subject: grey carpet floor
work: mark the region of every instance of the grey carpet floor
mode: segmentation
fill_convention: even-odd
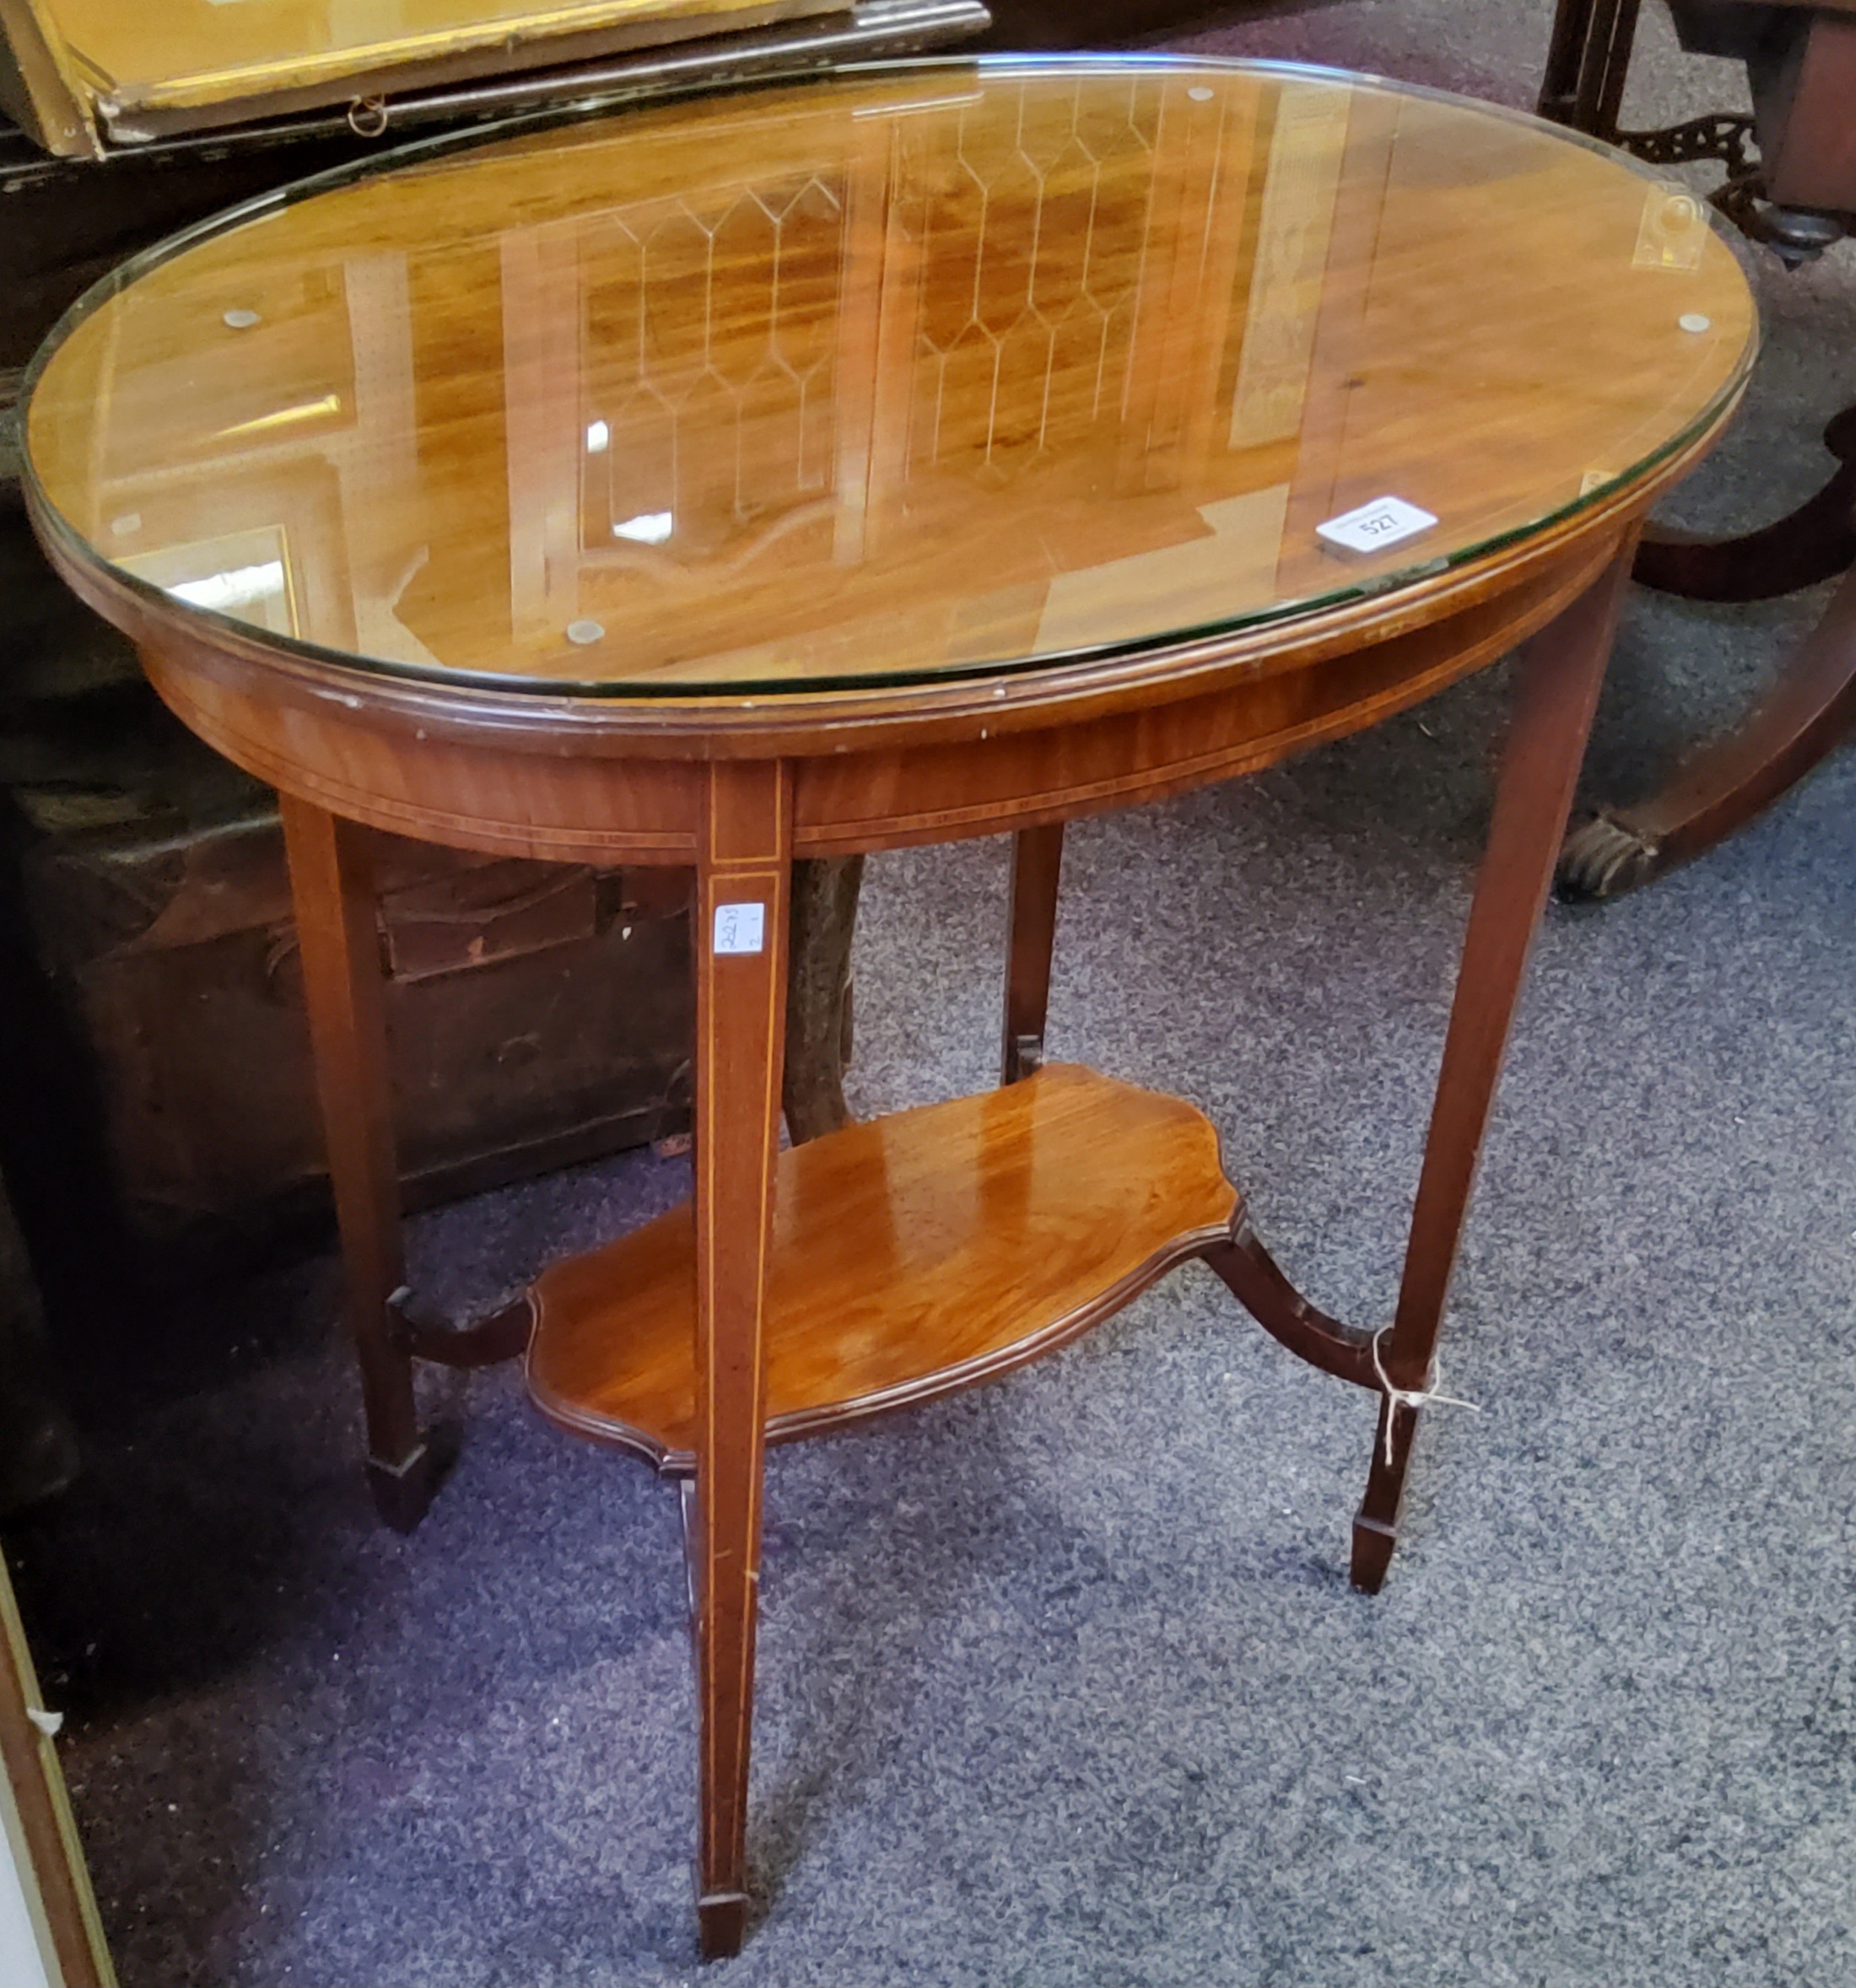
[[[691,1934],[692,1706],[674,1499],[643,1469],[551,1433],[506,1371],[434,1385],[431,1409],[464,1432],[456,1472],[416,1537],[378,1530],[356,1478],[353,1398],[327,1261],[266,1276],[218,1302],[151,1391],[93,1433],[89,1476],[15,1542],[103,1910],[127,1988],[589,1988],[692,1979],[738,1983],[1838,1983],[1856,1979],[1856,1311],[1855,758],[1845,757],[1713,858],[1611,910],[1549,915],[1506,1085],[1445,1344],[1446,1385],[1480,1405],[1428,1418],[1401,1555],[1379,1599],[1349,1591],[1344,1554],[1372,1428],[1367,1398],[1295,1363],[1193,1268],[1065,1354],[999,1386],[772,1459],[752,1814],[759,1917],[740,1959],[701,1971]],[[1387,1317],[1503,702],[1499,671],[1379,731],[1246,783],[1076,829],[1060,937],[1053,1049],[1198,1100],[1215,1118],[1272,1245],[1318,1302],[1363,1322]],[[1002,918],[1003,851],[983,843],[874,862],[860,946],[857,1104],[874,1111],[989,1082]],[[1677,505],[1692,522],[1744,524],[1810,487],[1821,421],[1855,393],[1856,250],[1793,277],[1755,261],[1771,343],[1746,419]],[[1590,769],[1608,789],[1647,786],[1682,739],[1732,715],[1810,604],[1727,613],[1635,601]],[[1318,58],[1526,102],[1545,45],[1545,1],[1363,0],[1207,28],[1193,47]],[[440,1212],[413,1226],[418,1280],[438,1299],[465,1303],[681,1194],[678,1164],[634,1156]],[[1678,57],[1655,17],[1632,112],[1695,110],[1734,87],[1734,71]]]

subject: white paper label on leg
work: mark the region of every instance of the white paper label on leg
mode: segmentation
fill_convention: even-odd
[[[764,949],[766,916],[764,903],[721,904],[715,909],[713,951],[717,955],[759,954]]]
[[[1395,495],[1380,497],[1316,526],[1317,535],[1329,549],[1351,556],[1371,556],[1435,527],[1438,521],[1434,515]]]

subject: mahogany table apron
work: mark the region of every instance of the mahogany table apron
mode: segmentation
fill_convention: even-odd
[[[26,488],[48,552],[78,593],[134,637],[159,694],[205,740],[281,791],[316,1065],[377,1488],[404,1522],[429,1493],[414,1365],[526,1356],[536,1403],[566,1428],[637,1452],[687,1485],[701,1719],[700,1929],[705,1952],[733,1951],[745,1929],[746,1802],[764,1447],[974,1385],[1063,1344],[1186,1259],[1204,1261],[1272,1335],[1379,1405],[1351,1570],[1363,1588],[1382,1582],[1499,1067],[1645,511],[1708,447],[1738,400],[1756,337],[1745,282],[1712,235],[1673,269],[1658,259],[1662,188],[1618,158],[1525,118],[1317,71],[1094,58],[918,67],[406,153],[394,175],[339,176],[182,242],[77,306],[28,382]],[[1378,722],[1520,647],[1513,711],[1449,1021],[1395,1309],[1378,1328],[1328,1317],[1296,1293],[1253,1231],[1208,1121],[1187,1104],[1042,1057],[1065,822],[1251,772]],[[543,1276],[529,1294],[470,1329],[421,1320],[403,1282],[373,893],[357,824],[496,854],[696,869],[694,1203]],[[778,1148],[789,902],[795,862],[1002,832],[1015,838],[1000,1088]],[[1499,283],[1462,252],[1499,227],[1508,249]]]

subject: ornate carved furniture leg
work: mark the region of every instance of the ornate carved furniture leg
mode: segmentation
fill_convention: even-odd
[[[1034,1073],[1042,1065],[1063,839],[1063,825],[1059,823],[1019,831],[1014,838],[1001,1082],[1009,1084]]]
[[[1722,604],[1739,604],[1774,599],[1822,583],[1856,563],[1856,407],[1844,409],[1826,427],[1823,441],[1839,465],[1826,484],[1803,505],[1773,523],[1732,539],[1709,539],[1670,528],[1647,528],[1632,570],[1635,580],[1654,589],[1692,600]]]
[[[372,1489],[383,1519],[401,1531],[411,1530],[424,1515],[433,1490],[431,1453],[418,1430],[410,1357],[397,1341],[394,1300],[404,1283],[398,1178],[393,1134],[375,898],[363,830],[286,793],[280,796],[323,1123],[342,1246],[347,1314],[361,1368]]]
[[[1394,1391],[1418,1395],[1431,1385],[1438,1328],[1526,959],[1552,876],[1559,830],[1575,785],[1631,566],[1628,544],[1601,580],[1523,649],[1511,725],[1455,992],[1395,1320],[1381,1347],[1380,1363]],[[1365,1497],[1354,1523],[1351,1578],[1362,1590],[1378,1591],[1388,1568],[1418,1414],[1415,1406],[1384,1394]]]
[[[1751,238],[1766,242],[1790,265],[1810,258],[1843,233],[1844,217],[1807,211],[1850,204],[1841,112],[1856,65],[1856,37],[1848,21],[1821,13],[1788,20],[1790,77],[1760,114],[1757,135],[1767,156],[1756,165],[1747,154],[1755,121],[1743,115],[1707,117],[1659,132],[1620,132],[1617,122],[1640,0],[1560,0],[1538,107],[1542,115],[1621,145],[1652,163],[1716,157],[1730,175],[1713,202]],[[1653,798],[1631,808],[1601,807],[1571,821],[1557,870],[1558,894],[1571,901],[1608,900],[1645,884],[1731,836],[1803,777],[1856,729],[1856,597],[1841,589],[1818,627],[1783,666],[1762,702],[1735,731],[1699,750]],[[1641,546],[1635,576],[1646,585],[1693,599],[1729,603],[1774,598],[1828,580],[1855,560],[1856,408],[1833,420],[1824,439],[1841,466],[1821,492],[1785,519],[1736,539],[1715,543],[1651,527]],[[1737,52],[1756,63],[1766,14],[1804,15],[1805,9],[1724,8],[1716,52]],[[1766,70],[1779,59],[1767,48]]]
[[[1856,583],[1846,580],[1808,637],[1783,664],[1763,699],[1735,730],[1699,750],[1653,798],[1628,808],[1602,808],[1572,822],[1560,857],[1556,883],[1563,898],[1584,901],[1613,898],[1705,852],[1739,830],[1856,731]],[[1726,603],[1772,598],[1824,580],[1856,560],[1856,408],[1833,420],[1824,438],[1840,466],[1822,491],[1783,520],[1737,539],[1709,543],[1672,532],[1648,533],[1638,555],[1634,576],[1648,585],[1689,598]]]
[[[843,1091],[843,1070],[849,1057],[851,1019],[851,952],[865,859],[859,857],[803,860],[793,865],[790,960],[783,1103],[791,1138],[797,1145],[852,1122]]]
[[[1750,715],[1736,730],[1697,752],[1655,798],[1629,809],[1604,810],[1576,822],[1567,837],[1559,864],[1558,890],[1570,900],[1613,898],[1708,850],[1742,828],[1856,732],[1856,573],[1845,577],[1823,617]]]
[[[1538,108],[1541,116],[1603,137],[1614,134],[1641,0],[1560,0],[1555,17]]]
[[[784,1024],[792,819],[791,773],[780,762],[719,762],[711,766],[697,899],[696,1222],[696,1625],[701,1728],[699,1921],[702,1952],[712,1958],[738,1952],[746,1929],[745,1833],[766,1418],[763,1327],[772,1229]]]
[[[1562,123],[1573,124],[1578,82],[1589,38],[1595,0],[1557,0],[1537,108],[1540,115]]]

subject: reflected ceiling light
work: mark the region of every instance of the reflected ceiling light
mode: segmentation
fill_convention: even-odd
[[[343,411],[340,394],[332,392],[316,400],[279,409],[219,430],[211,439],[221,441],[257,438],[307,421],[339,414]]]
[[[614,536],[647,545],[662,545],[671,537],[674,527],[674,515],[668,511],[639,515],[622,522],[615,523],[612,527]]]
[[[589,424],[586,431],[586,450],[590,454],[603,453],[608,447],[610,435],[609,425],[603,421],[595,421]]]

